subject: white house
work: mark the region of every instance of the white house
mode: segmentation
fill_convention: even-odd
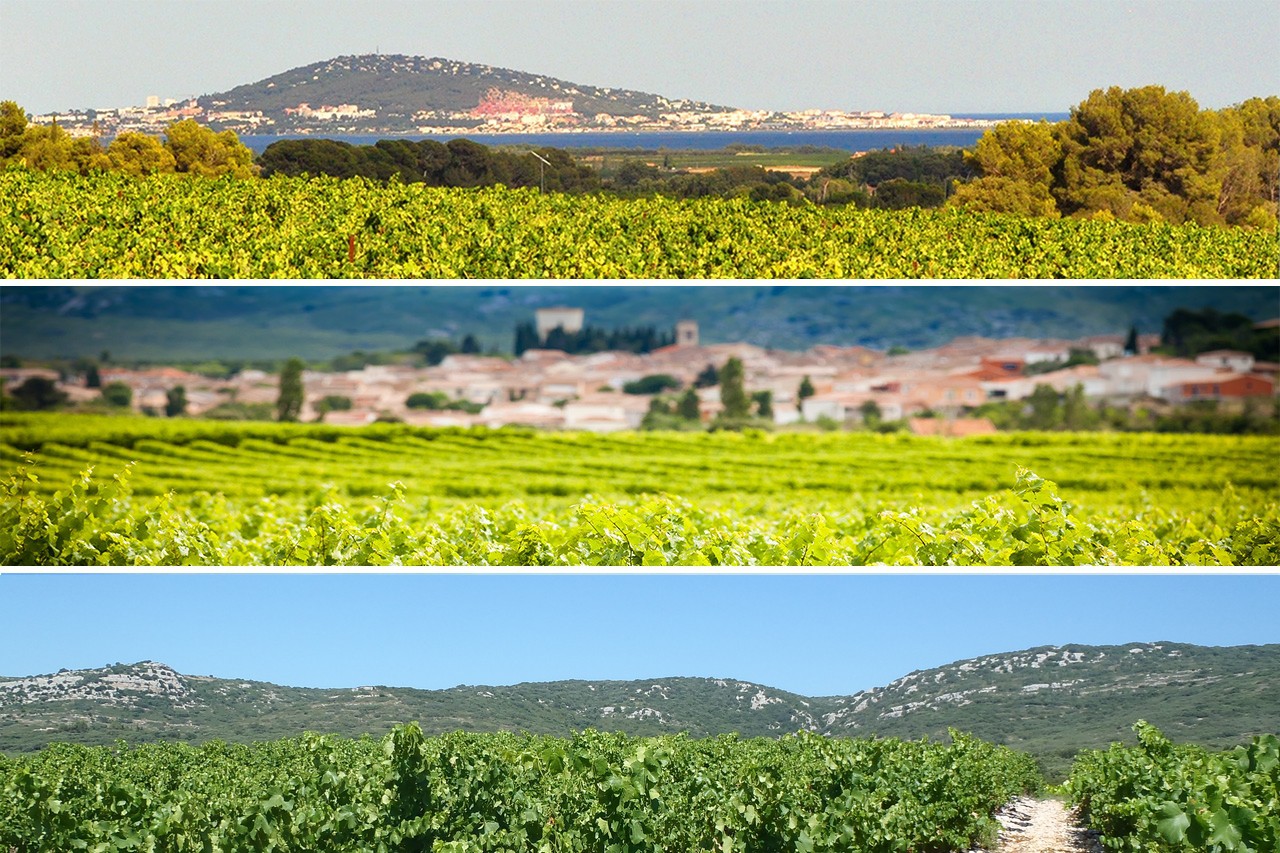
[[[1196,364],[1217,368],[1243,374],[1251,372],[1255,364],[1255,359],[1253,355],[1246,352],[1230,350],[1215,350],[1202,353],[1195,357]]]

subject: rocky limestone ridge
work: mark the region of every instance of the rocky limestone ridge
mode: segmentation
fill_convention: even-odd
[[[302,688],[255,681],[183,675],[157,662],[0,680],[0,749],[26,750],[68,735],[97,744],[163,725],[190,724],[200,736],[237,740],[287,736],[306,729],[354,735],[383,732],[398,723],[417,719],[428,732],[513,730],[552,734],[594,728],[646,735],[682,732],[698,737],[735,732],[744,737],[777,736],[801,730],[834,736],[945,737],[949,727],[1030,751],[1042,749],[1061,765],[1072,748],[1098,748],[1129,735],[1135,718],[1152,719],[1176,738],[1226,746],[1268,728],[1279,709],[1272,685],[1280,674],[1280,645],[1218,648],[1159,642],[1108,646],[1050,646],[974,658],[908,674],[884,686],[845,696],[809,697],[738,679],[681,677],[626,681],[574,680],[501,686],[472,684],[434,690],[382,686]],[[1220,709],[1211,719],[1203,712],[1208,706]],[[89,727],[68,728],[80,719]]]
[[[1197,670],[1179,670],[1170,672],[1121,674],[1103,683],[1096,676],[1098,666],[1109,660],[1116,666],[1107,666],[1108,671],[1128,669],[1135,662],[1134,656],[1157,656],[1169,659],[1182,658],[1182,651],[1164,643],[1133,643],[1118,647],[1099,647],[1047,646],[1010,654],[985,656],[961,661],[939,668],[912,672],[886,685],[835,699],[835,709],[821,716],[823,728],[863,728],[869,719],[882,720],[897,718],[922,710],[936,710],[947,704],[962,706],[972,704],[977,697],[1011,689],[1008,677],[1036,670],[1045,672],[1043,680],[1015,686],[1018,693],[1029,695],[1045,691],[1077,689],[1082,693],[1110,692],[1179,683],[1211,683],[1221,677],[1203,674]],[[1065,669],[1086,667],[1095,673],[1095,678],[1071,678],[1059,673]],[[945,689],[941,685],[955,685],[955,689]]]
[[[138,707],[143,699],[164,699],[177,708],[189,709],[201,704],[182,675],[167,665],[151,661],[144,661],[131,665],[121,665],[85,670],[61,670],[55,674],[0,680],[0,707],[11,707],[43,702],[87,700],[110,706]]]

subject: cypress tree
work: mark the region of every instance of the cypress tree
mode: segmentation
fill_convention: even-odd
[[[288,360],[281,374],[277,407],[277,416],[279,421],[286,421],[295,422],[299,419],[305,396],[302,378],[304,364],[301,359],[295,357]]]
[[[805,375],[802,379],[797,392],[797,410],[802,409],[803,401],[809,397],[813,396],[816,392],[809,376]]]
[[[744,389],[744,367],[740,359],[732,356],[720,371],[720,398],[724,407],[722,415],[725,419],[737,419],[749,417],[751,402]]]
[[[696,421],[700,419],[700,401],[696,392],[693,388],[689,388],[684,393],[679,400],[676,413],[686,420]]]

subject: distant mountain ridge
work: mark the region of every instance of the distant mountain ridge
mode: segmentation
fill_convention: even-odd
[[[1208,647],[1162,642],[1106,646],[1048,646],[966,660],[908,674],[887,685],[844,697],[808,697],[742,680],[680,677],[629,681],[568,681],[426,690],[380,686],[326,689],[285,687],[268,683],[180,674],[164,664],[149,662],[0,680],[0,752],[26,752],[56,740],[106,744],[116,740],[261,740],[312,731],[381,735],[395,724],[417,719],[427,732],[521,730],[559,735],[590,727],[642,735],[684,732],[696,737],[735,732],[744,737],[772,737],[802,729],[833,736],[943,737],[950,726],[1036,754],[1050,772],[1061,772],[1078,749],[1129,739],[1136,719],[1148,719],[1174,738],[1222,748],[1280,726],[1280,645]]]
[[[380,123],[413,125],[415,114],[456,112],[476,109],[493,89],[526,97],[571,102],[573,112],[580,115],[643,116],[656,119],[664,111],[720,112],[731,108],[685,99],[671,99],[651,93],[578,84],[544,75],[438,57],[367,54],[342,56],[305,65],[230,90],[199,97],[198,104],[208,110],[261,111],[280,122],[285,119],[284,111],[305,102],[314,107],[349,104],[376,111]]]

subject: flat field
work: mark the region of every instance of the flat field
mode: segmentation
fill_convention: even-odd
[[[1280,440],[1272,437],[1027,432],[961,439],[842,433],[558,433],[517,430],[433,430],[385,424],[356,430],[319,425],[253,424],[76,416],[0,416],[0,450],[4,495],[0,510],[0,559],[9,564],[442,565],[1183,565],[1273,565],[1280,561],[1280,489],[1273,474]]]
[[[1227,228],[1072,219],[1036,219],[947,209],[887,211],[709,198],[679,201],[662,198],[619,199],[602,195],[543,195],[523,188],[447,189],[350,179],[273,178],[264,180],[205,179],[176,174],[137,179],[117,174],[83,175],[10,170],[0,174],[0,277],[41,278],[913,278],[1270,278],[1280,269],[1280,246],[1273,233]]]

